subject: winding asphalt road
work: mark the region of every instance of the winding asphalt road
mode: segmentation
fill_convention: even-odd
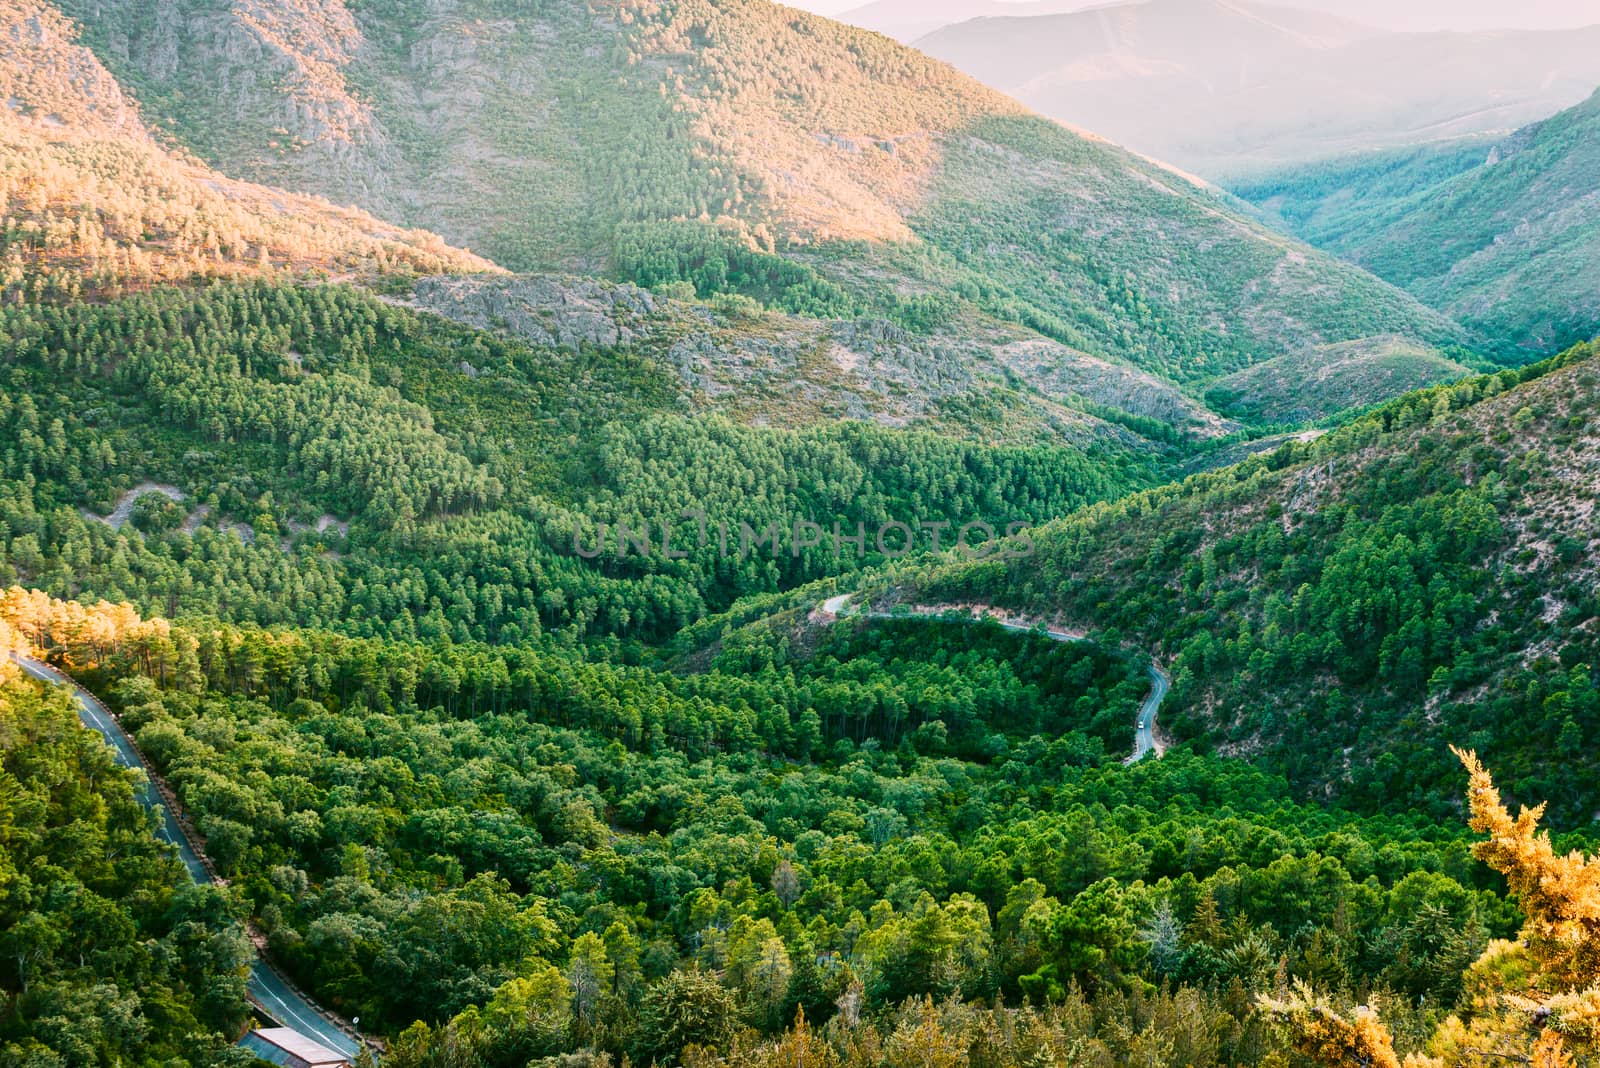
[[[1171,679],[1165,670],[1152,662],[1149,669],[1152,689],[1141,708],[1136,726],[1134,752],[1129,762],[1136,763],[1153,751],[1158,757],[1162,754],[1154,732],[1159,711],[1171,687]]]
[[[143,771],[146,780],[136,793],[142,804],[159,815],[158,837],[173,846],[194,881],[201,884],[216,881],[214,875],[181,828],[173,813],[163,804],[154,784],[154,774],[122,726],[99,699],[61,672],[41,662],[12,653],[10,658],[33,678],[70,688],[79,706],[79,716],[85,726],[100,734],[115,752],[118,764]],[[361,1046],[331,1021],[304,996],[296,992],[285,977],[259,958],[252,962],[246,986],[251,997],[269,1017],[349,1059],[355,1059]]]
[[[1151,692],[1141,707],[1136,723],[1133,753],[1128,763],[1135,763],[1153,752],[1159,757],[1162,751],[1154,733],[1160,709],[1171,688],[1171,677],[1158,665],[1151,663],[1149,670]],[[855,594],[845,593],[825,600],[820,607],[820,613],[825,616],[839,617],[848,615],[871,619],[934,618],[937,611],[926,611],[909,615],[880,612],[864,612],[849,607]],[[1080,634],[1046,628],[1041,632],[1055,642],[1073,642],[1089,640]],[[1036,626],[987,617],[986,621],[994,623],[1007,630],[1030,633],[1039,632]]]

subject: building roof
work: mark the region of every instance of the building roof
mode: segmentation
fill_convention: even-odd
[[[349,1063],[345,1057],[290,1028],[277,1027],[257,1029],[246,1034],[238,1044],[262,1059],[289,1068],[341,1068]]]

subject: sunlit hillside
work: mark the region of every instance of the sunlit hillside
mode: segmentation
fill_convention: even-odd
[[[1028,107],[900,42],[765,0],[0,0],[0,1068],[1587,1068],[1600,1057],[1600,681],[1600,340],[1590,341],[1591,103],[1506,138],[1403,145],[1226,191]],[[1154,0],[1165,11],[1224,19],[1238,34],[1171,33],[1139,43],[1179,65],[1365,42],[1349,23],[1256,1]],[[1043,36],[1001,56],[1008,69],[1063,58]],[[958,0],[876,11],[942,18]],[[1359,128],[1369,113],[1329,95],[1330,111]],[[1205,108],[1188,89],[1141,107]],[[1246,138],[1241,112],[1207,117]]]
[[[702,297],[733,289],[785,310],[837,318],[884,311],[935,321],[974,309],[1019,323],[1091,356],[1121,359],[1180,382],[1238,368],[1269,357],[1376,334],[1400,334],[1435,347],[1460,340],[1455,325],[1369,275],[1273,234],[1184,177],[1028,113],[1020,105],[893,41],[760,0],[509,4],[486,1],[426,9],[393,2],[216,8],[186,0],[181,18],[154,19],[144,4],[69,5],[85,22],[85,38],[171,134],[227,173],[325,195],[440,233],[509,267],[603,270],[652,285],[688,280]]]
[[[77,39],[76,28],[47,6],[24,0],[8,0],[0,9],[0,94],[9,104],[0,119],[0,203],[4,203],[3,282],[7,292],[50,295],[117,291],[129,285],[275,270],[370,273],[487,270],[492,265],[429,234],[389,225],[355,209],[341,208],[317,199],[233,180],[186,156],[164,149],[116,81]]]

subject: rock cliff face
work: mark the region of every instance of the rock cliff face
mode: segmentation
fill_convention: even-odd
[[[479,329],[498,331],[521,337],[533,344],[576,351],[585,346],[606,349],[638,342],[669,317],[659,314],[655,295],[638,287],[573,276],[524,276],[513,279],[438,277],[421,280],[415,288],[414,299],[417,306]]]
[[[65,5],[88,23],[97,48],[129,82],[143,87],[148,105],[171,135],[220,168],[253,180],[304,190],[412,225],[447,230],[458,243],[480,249],[517,267],[549,262],[584,268],[604,257],[601,247],[529,233],[529,218],[585,217],[576,141],[567,133],[553,73],[567,61],[558,46],[584,34],[590,20],[581,4],[498,5],[464,0],[348,5],[342,0],[238,0],[221,6],[202,0],[76,0]]]
[[[44,133],[74,131],[84,136],[148,142],[150,138],[137,108],[118,83],[89,49],[78,43],[76,27],[49,6],[27,0],[0,0],[0,99],[10,120]]]
[[[471,271],[492,269],[486,261],[448,246],[434,235],[407,230],[326,201],[233,179],[166,147],[116,77],[80,39],[78,27],[56,9],[35,0],[0,0],[0,200],[18,237],[0,237],[0,292],[20,296],[68,295],[205,276],[234,276],[281,268],[363,273],[393,269]],[[166,16],[157,10],[151,23],[158,27]]]
[[[303,188],[349,202],[358,200],[382,214],[390,184],[381,167],[398,159],[370,105],[359,97],[346,76],[364,45],[363,33],[342,0],[243,0],[224,5],[178,0],[92,0],[63,6],[86,22],[92,39],[120,75],[148,90],[150,108],[170,134],[231,173],[247,178]],[[374,161],[361,185],[362,197],[338,197],[342,183],[329,181],[358,159]],[[304,180],[312,173],[322,173],[322,183]]]

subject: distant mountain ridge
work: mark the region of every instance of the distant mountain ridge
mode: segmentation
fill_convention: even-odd
[[[961,0],[874,0],[874,2],[847,11],[837,16],[840,21],[887,35],[908,43],[946,26],[975,19],[991,17],[1020,17],[1061,14],[1104,6],[1105,0]]]
[[[1402,33],[1437,32],[1480,32],[1512,29],[1561,30],[1587,25],[1592,21],[1574,0],[1523,0],[1513,11],[1501,0],[1407,0],[1402,5],[1385,0],[1292,0],[1282,6],[1329,14],[1375,28]],[[877,0],[834,16],[841,21],[910,42],[946,26],[984,17],[1024,17],[1061,14],[1117,5],[1118,0]]]
[[[1049,115],[1213,179],[1358,150],[1517,128],[1573,105],[1600,83],[1600,26],[1580,30],[1396,34],[1302,8],[1228,0],[1138,0],[1068,14],[980,18],[939,29],[914,44]]]
[[[1298,235],[1369,268],[1474,329],[1483,342],[1516,359],[1590,339],[1600,332],[1600,93],[1581,104],[1491,144],[1478,142],[1439,151],[1355,157],[1239,183],[1237,193],[1282,218]]]

